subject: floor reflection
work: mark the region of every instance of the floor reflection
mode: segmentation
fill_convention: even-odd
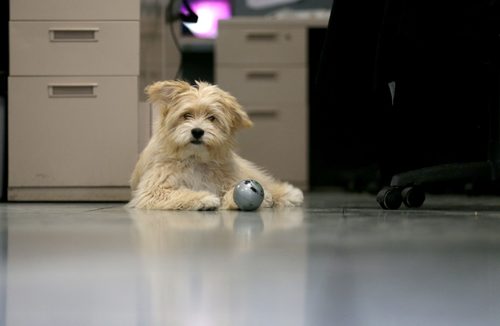
[[[179,212],[128,210],[121,204],[112,203],[62,204],[0,204],[0,325],[15,326],[74,326],[245,325],[357,326],[400,325],[410,326],[425,325],[497,325],[500,318],[500,211],[495,209],[499,198],[430,197],[426,207],[418,210],[383,211],[377,207],[374,198],[365,195],[312,193],[307,195],[305,208],[283,210],[263,209],[256,212],[221,211],[217,212]]]
[[[234,211],[206,212],[170,212],[129,210],[136,227],[142,260],[144,289],[143,299],[151,303],[148,314],[141,317],[155,325],[304,325],[307,260],[307,233],[303,227],[303,209],[286,209],[282,210],[261,210],[255,213]]]
[[[112,211],[103,217],[95,207],[79,206],[75,208],[65,205],[13,205],[6,208],[0,206],[0,215],[7,224],[6,237],[7,246],[4,266],[6,273],[5,296],[6,300],[5,326],[111,325],[132,326],[137,325],[138,315],[137,286],[139,278],[139,262],[135,245],[130,236],[131,221],[121,212],[121,217],[116,218]]]

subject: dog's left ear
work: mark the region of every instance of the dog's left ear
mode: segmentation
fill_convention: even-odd
[[[234,97],[229,95],[224,97],[225,105],[230,111],[232,115],[232,120],[233,130],[237,130],[245,128],[249,128],[253,126],[253,122],[250,119],[248,115],[243,109],[243,108],[237,101]]]

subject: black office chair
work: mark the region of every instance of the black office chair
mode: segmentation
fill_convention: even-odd
[[[315,112],[332,125],[315,140],[329,139],[333,163],[353,154],[359,158],[359,164],[380,164],[383,183],[391,183],[378,193],[377,200],[383,209],[398,209],[403,203],[410,208],[419,207],[424,203],[426,186],[439,182],[450,183],[455,180],[488,181],[499,180],[500,170],[499,101],[500,75],[500,0],[466,0],[462,1],[440,0],[432,3],[416,0],[334,0],[321,60],[317,85],[321,110]],[[395,81],[395,90],[388,87]]]
[[[461,103],[456,103],[463,97],[469,102],[462,104],[468,108],[476,106],[475,110],[486,112],[488,122],[486,128],[487,138],[483,134],[482,142],[488,142],[487,149],[486,159],[482,161],[443,164],[426,167],[396,174],[391,178],[390,185],[381,189],[377,195],[376,200],[383,209],[398,209],[403,204],[409,208],[416,208],[422,206],[426,198],[425,193],[426,186],[431,186],[437,183],[452,183],[456,181],[491,183],[500,180],[500,59],[499,61],[500,51],[499,23],[491,23],[500,20],[500,14],[497,3],[494,7],[483,6],[494,11],[475,16],[475,23],[481,19],[487,20],[482,26],[483,31],[472,30],[467,34],[460,30],[454,49],[468,52],[457,62],[462,64],[445,68],[459,70],[465,66],[466,73],[463,82],[474,88],[468,96],[462,97],[459,93],[454,100],[460,110]],[[453,86],[446,90],[448,95],[453,93]],[[426,124],[422,122],[421,129],[425,130]],[[478,140],[471,147],[477,146]],[[474,46],[483,47],[476,50]],[[453,124],[453,116],[449,121]],[[439,70],[439,64],[434,67]],[[475,86],[480,82],[482,86]],[[461,90],[468,91],[467,87]],[[464,28],[461,24],[458,28]],[[454,80],[448,83],[454,84]],[[444,124],[443,129],[448,128]],[[457,42],[467,43],[464,45]],[[474,96],[478,97],[475,102]]]
[[[488,91],[481,93],[488,97],[488,100],[482,102],[482,106],[478,104],[478,107],[483,108],[488,111],[489,120],[488,133],[487,159],[484,161],[442,164],[408,171],[396,174],[392,178],[389,186],[382,188],[377,195],[376,200],[383,209],[398,209],[403,204],[409,208],[417,208],[423,205],[425,198],[425,187],[438,183],[448,183],[458,181],[470,182],[493,183],[500,180],[500,80],[500,71],[499,66],[500,64],[497,59],[496,62],[489,63],[488,71],[484,75],[490,77],[483,83],[488,86]]]

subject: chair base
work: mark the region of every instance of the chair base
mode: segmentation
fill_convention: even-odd
[[[456,180],[483,180],[492,182],[498,179],[500,168],[500,162],[485,161],[483,162],[477,162],[439,165],[406,172],[393,176],[389,187],[382,188],[377,196],[377,201],[383,209],[398,209],[403,202],[406,207],[413,208],[419,207],[425,202],[425,193],[422,186],[429,183]]]

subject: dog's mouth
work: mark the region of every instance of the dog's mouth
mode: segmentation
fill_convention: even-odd
[[[190,144],[191,143],[192,144],[199,145],[203,144],[203,141],[201,140],[191,140]]]

